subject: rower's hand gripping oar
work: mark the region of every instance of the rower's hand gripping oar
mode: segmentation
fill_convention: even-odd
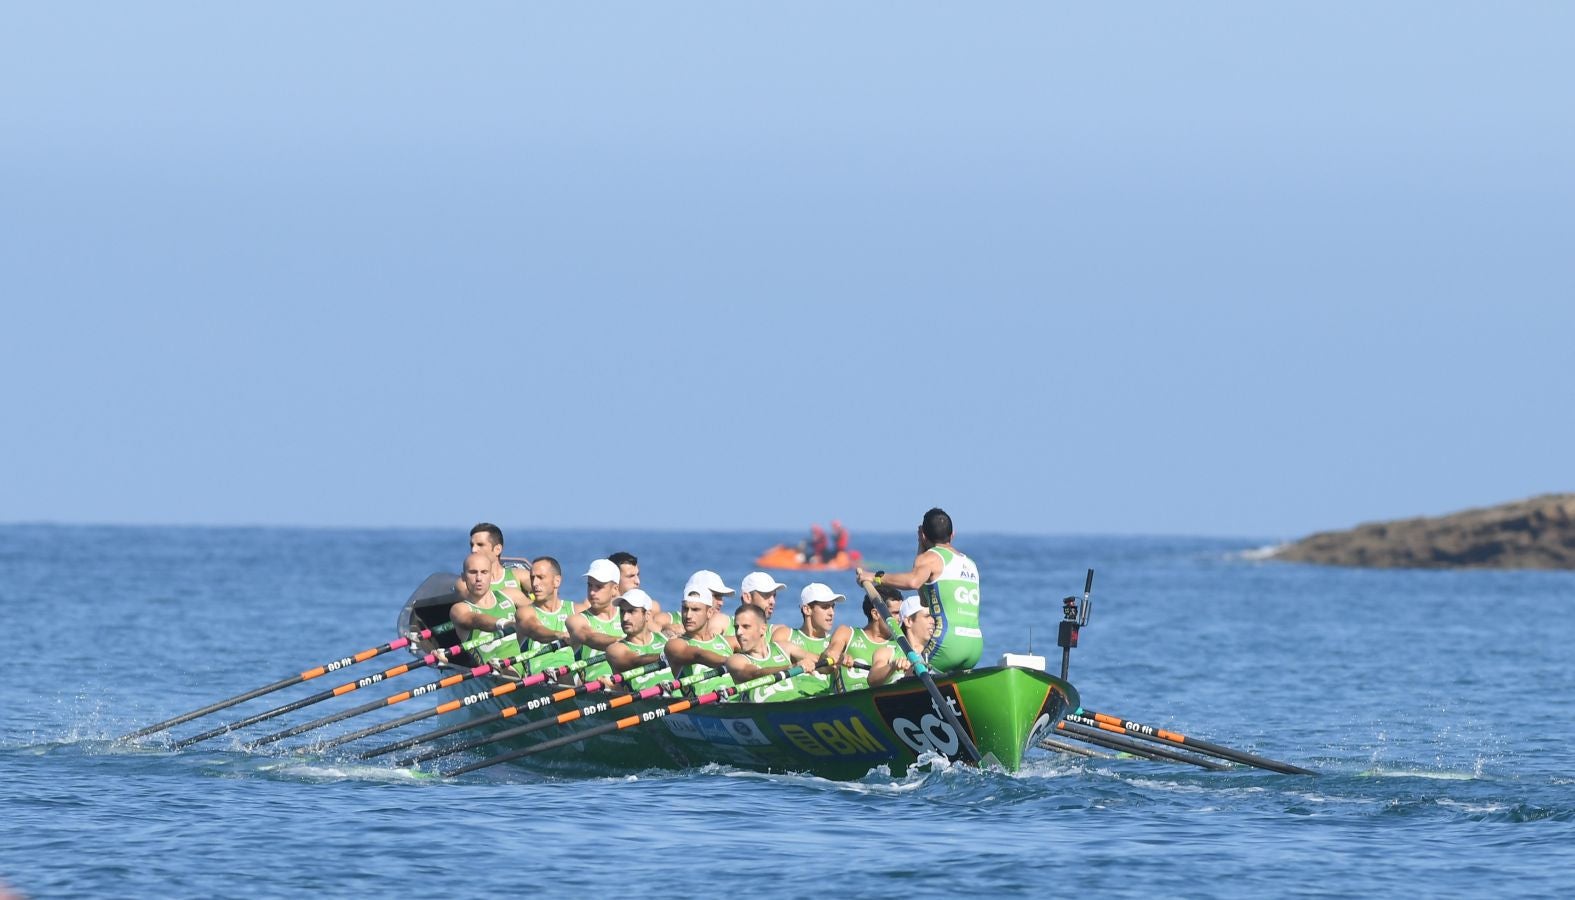
[[[484,633],[471,638],[463,643],[429,653],[414,662],[400,665],[375,675],[365,677],[264,712],[210,730],[201,734],[174,742],[172,748],[179,749],[335,697],[440,662],[440,654],[452,655],[470,650],[496,639],[492,633]],[[513,630],[511,624],[502,630]]]
[[[879,593],[872,582],[859,582],[873,602],[875,610],[887,613],[884,618],[896,642],[912,665],[913,671],[924,685],[930,696],[932,703],[946,722],[957,734],[960,747],[975,766],[982,762],[982,756],[964,726],[937,687],[924,660],[909,643],[897,617],[889,614],[885,600]]]
[[[434,628],[423,630],[356,654],[328,662],[276,682],[149,726],[123,736],[119,740],[125,741],[147,736],[194,719],[314,678],[351,666],[391,651],[403,648],[414,642],[453,630],[453,623],[444,623]]]
[[[695,707],[712,703],[803,673],[803,667],[796,665],[785,670],[751,679],[741,684],[724,686],[693,699],[682,699],[669,705],[656,707],[615,721],[549,739],[522,749],[512,751],[442,773],[446,777],[452,777],[619,730],[645,724],[668,715],[682,712]]]

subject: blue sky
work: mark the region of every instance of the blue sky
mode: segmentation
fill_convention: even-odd
[[[1575,8],[1565,4],[642,4],[22,4],[0,34],[1,521],[433,526],[783,528],[839,516],[856,530],[905,529],[938,503],[967,531],[1232,535],[1268,539],[1575,488],[1570,475],[1575,207]]]

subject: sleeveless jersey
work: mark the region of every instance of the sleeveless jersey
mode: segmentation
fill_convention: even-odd
[[[922,651],[929,667],[938,672],[946,672],[970,668],[977,664],[982,653],[982,633],[979,627],[980,586],[978,573],[973,561],[966,556],[949,548],[933,547],[927,551],[937,554],[944,565],[936,580],[921,586],[919,594],[935,621],[934,634]]]
[[[751,690],[746,697],[749,702],[765,703],[786,701],[806,696],[798,681],[805,676],[801,675],[768,684]],[[764,657],[756,657],[745,654],[754,664],[762,668],[786,667],[792,665],[791,658],[781,645],[772,641]]]
[[[889,647],[893,654],[900,654],[900,650],[894,641],[872,639],[862,628],[855,628],[845,650],[846,655],[854,660],[872,664],[876,653],[881,647]],[[865,689],[869,687],[869,673],[868,669],[852,668],[838,669],[841,674],[841,688],[844,692]]]
[[[520,646],[516,637],[512,633],[505,637],[483,643],[471,652],[483,664],[502,658],[518,658],[521,654]],[[474,612],[497,618],[511,617],[516,607],[512,600],[500,590],[494,589],[492,594],[495,605],[491,607],[482,607],[470,601],[465,601],[467,606]],[[471,631],[466,640],[485,633],[477,631]]]
[[[615,637],[622,637],[622,632],[619,617],[615,614],[610,621],[603,620],[586,609],[585,617],[594,632]],[[586,667],[581,673],[582,680],[589,681],[612,673],[611,664],[604,660]],[[576,649],[576,659],[583,660],[604,653],[588,644]]]
[[[792,678],[801,696],[811,696],[830,692],[832,688],[831,676],[829,671],[808,671]],[[818,655],[824,654],[829,642],[829,636],[821,638],[812,638],[800,629],[791,629],[787,641]]]
[[[530,592],[528,584],[522,586],[518,579],[518,570],[504,565],[501,579],[491,583],[491,587],[495,590],[507,588],[515,588],[528,596]]]
[[[572,648],[567,647],[537,656],[529,660],[529,672],[533,674],[552,668],[572,663],[574,659],[574,652]],[[566,631],[566,621],[573,611],[572,604],[561,599],[558,610],[550,612],[539,605],[533,607],[540,622],[550,629],[561,632]],[[541,646],[544,642],[530,640],[531,651]]]
[[[724,659],[732,655],[734,651],[728,644],[724,636],[719,635],[709,639],[685,638],[693,646],[720,654]],[[717,676],[705,679],[693,685],[692,688],[697,696],[733,683],[730,675],[723,671]],[[686,677],[706,668],[703,664],[691,664],[678,673],[680,678]]]
[[[632,691],[636,692],[650,686],[671,680],[673,674],[666,667],[625,680],[624,684]],[[636,643],[624,638],[621,643],[639,655],[660,654],[668,639],[660,631],[653,631],[651,641],[647,643]]]

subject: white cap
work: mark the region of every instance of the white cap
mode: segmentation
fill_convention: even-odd
[[[699,594],[708,602],[712,602],[711,594],[731,594],[735,592],[726,586],[718,574],[709,570],[701,570],[694,573],[688,580],[684,589],[685,601],[692,594]]]
[[[744,593],[754,592],[767,593],[785,589],[788,585],[777,581],[771,576],[763,572],[754,572],[746,575],[741,584],[740,591]]]
[[[622,603],[637,609],[648,610],[653,606],[653,599],[641,589],[635,587],[617,598],[617,602]]]
[[[585,576],[604,584],[618,582],[621,576],[618,566],[607,559],[603,558],[592,561]]]
[[[813,603],[836,603],[846,599],[844,595],[836,593],[828,586],[814,581],[801,590],[801,605],[807,605]]]
[[[926,608],[926,605],[918,594],[905,598],[902,602],[899,612],[901,618],[905,619],[911,616],[920,610]]]

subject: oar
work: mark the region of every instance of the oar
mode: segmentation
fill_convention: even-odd
[[[122,741],[143,737],[199,717],[338,670],[406,646],[413,642],[451,631],[455,626],[450,622],[396,639],[378,647],[320,665],[274,683],[146,727],[121,737]]]
[[[948,724],[957,734],[961,749],[965,751],[969,761],[977,766],[982,760],[982,756],[965,728],[939,690],[923,659],[908,642],[897,617],[888,614],[885,618],[888,626],[899,646],[911,663],[914,671],[929,693],[932,703]],[[874,610],[883,611],[887,610],[885,598],[881,597],[872,583],[864,583],[865,592],[874,601]]]
[[[475,692],[447,701],[434,707],[371,726],[327,740],[316,746],[319,751],[329,749],[434,716],[444,714],[453,710],[471,705],[482,700],[505,695],[520,689],[541,683],[549,678],[557,678],[590,664],[591,659],[576,667],[567,665],[551,668],[516,681],[508,681],[484,691]],[[564,642],[560,640],[538,647],[536,651],[520,660],[525,661],[537,655],[559,648]],[[404,695],[395,695],[384,705],[390,705],[410,698]],[[308,748],[302,747],[303,752]]]
[[[577,708],[554,717],[542,719],[481,737],[453,746],[435,749],[423,754],[397,761],[394,765],[407,766],[529,733],[549,727],[566,724],[575,720],[595,715],[639,701],[653,698],[662,694],[675,691],[716,675],[715,670],[702,670],[682,679],[663,682],[629,694],[623,694]],[[514,706],[516,712],[527,711],[528,705]],[[551,698],[545,698],[544,705],[555,701]]]
[[[495,660],[491,664],[478,666],[379,700],[375,700],[349,710],[333,714],[282,730],[247,743],[242,749],[250,750],[310,731],[349,718],[379,709],[458,684],[470,679],[494,673],[494,665],[510,666],[518,661],[514,659],[504,658]]]
[[[1057,723],[1057,729],[1063,734],[1089,743],[1152,760],[1181,762],[1212,770],[1227,770],[1228,766],[1212,760],[1181,754],[1152,745],[1147,745],[1135,740],[1073,723],[1064,722]]]
[[[1050,738],[1040,738],[1037,744],[1042,748],[1089,758],[1108,759],[1108,755],[1069,743]]]
[[[531,653],[515,658],[501,658],[492,660],[489,664],[478,666],[381,699],[372,701],[352,709],[327,716],[274,733],[246,744],[243,749],[249,750],[328,725],[332,723],[393,705],[449,687],[480,676],[492,674],[499,669],[517,665],[544,653],[559,649],[564,642],[560,640],[537,647]]]
[[[1140,738],[1157,743],[1177,746],[1255,767],[1286,774],[1317,775],[1314,771],[1219,745],[1167,730],[1080,708],[1077,712],[1066,714],[1065,720],[1072,723]]]
[[[683,712],[691,708],[717,702],[725,698],[745,693],[756,688],[803,673],[803,667],[796,665],[788,669],[752,679],[741,684],[725,686],[691,700],[682,699],[667,706],[659,706],[643,712],[590,728],[546,740],[522,749],[512,751],[442,773],[446,777],[452,777],[612,732],[648,723],[670,714]]]
[[[307,706],[434,664],[439,660],[438,651],[434,651],[413,662],[394,667],[381,673],[343,684],[296,701],[219,727],[189,738],[174,742],[171,746],[177,749],[300,709]],[[497,638],[491,633],[482,633],[460,644],[444,649],[442,653],[452,655],[467,651]],[[513,630],[511,625],[502,631]]]
[[[434,716],[440,716],[477,703],[514,692],[522,687],[532,687],[548,678],[561,679],[572,671],[579,671],[602,660],[602,656],[594,656],[540,672],[525,679],[449,700],[423,712],[413,712],[408,716],[335,739],[323,747],[333,747]],[[441,738],[517,715],[527,705],[511,706],[446,727],[423,732],[418,735],[368,750],[357,757],[365,760]],[[602,678],[572,687],[566,687],[550,697],[559,698],[603,689]],[[616,684],[636,675],[636,669],[608,676],[608,681]],[[546,701],[538,697],[531,700],[531,709]],[[654,662],[649,668],[661,668],[660,662]]]

